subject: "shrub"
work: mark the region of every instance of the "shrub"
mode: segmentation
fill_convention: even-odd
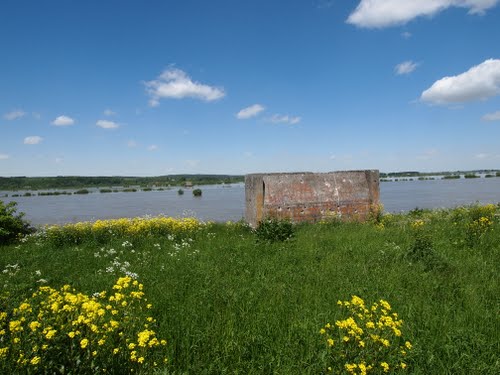
[[[200,189],[194,189],[193,192],[193,196],[197,197],[201,197],[202,195],[202,190]]]
[[[473,178],[477,178],[481,177],[479,176],[474,173],[467,173],[469,174],[465,174],[464,177],[464,178],[469,179]]]
[[[177,191],[178,195],[183,195],[184,194],[184,190],[182,189],[180,189]]]
[[[402,330],[403,322],[396,313],[392,311],[390,304],[384,300],[374,303],[370,307],[366,307],[362,298],[353,295],[350,301],[337,301],[338,305],[348,311],[344,319],[338,320],[333,324],[327,323],[320,331],[327,348],[327,370],[335,374],[346,373],[350,374],[385,373],[408,369],[405,360],[407,354],[412,348],[412,344],[403,338]]]
[[[90,296],[77,292],[67,284],[58,290],[45,286],[39,288],[32,296],[10,311],[0,311],[0,373],[33,373],[49,374],[64,373],[83,374],[102,373],[119,374],[152,371],[160,361],[166,361],[163,348],[167,341],[158,339],[154,330],[156,321],[150,314],[151,305],[144,296],[143,285],[127,276],[119,278],[109,293],[103,292]]]
[[[112,191],[112,189],[106,188],[102,188],[101,190],[100,188],[100,193],[111,193]]]
[[[0,245],[8,244],[20,237],[34,232],[34,230],[27,221],[23,220],[24,213],[16,214],[16,208],[17,202],[11,202],[6,204],[2,201],[0,201]]]
[[[88,194],[90,193],[89,190],[85,189],[81,189],[76,191],[75,190],[74,194]]]
[[[293,224],[289,220],[285,220],[274,218],[269,218],[260,222],[255,230],[255,232],[258,241],[267,242],[280,242],[288,240],[294,237],[295,232]]]

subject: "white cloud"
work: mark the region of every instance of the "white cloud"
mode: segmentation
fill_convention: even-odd
[[[437,81],[429,88],[421,94],[421,100],[431,103],[437,104],[458,103],[485,99],[500,94],[500,59],[489,59],[461,74],[449,77],[445,77]]]
[[[130,148],[134,148],[137,147],[137,144],[135,140],[130,140],[127,142],[127,146]]]
[[[483,121],[500,121],[500,111],[495,111],[497,112],[485,114],[482,118]]]
[[[24,138],[24,144],[29,145],[34,145],[38,144],[42,142],[43,138],[39,136],[29,136]]]
[[[154,151],[158,149],[158,146],[156,145],[151,145],[147,147],[148,151]]]
[[[5,160],[10,158],[11,157],[7,154],[0,154],[0,160]]]
[[[213,101],[221,98],[225,96],[224,89],[211,86],[194,81],[182,70],[174,68],[168,68],[156,79],[151,81],[145,82],[146,90],[150,97],[149,105],[153,107],[158,106],[160,99],[164,98],[169,99],[176,99],[191,98],[200,99],[206,101]]]
[[[265,109],[266,108],[259,104],[255,104],[253,105],[245,108],[239,111],[235,116],[239,119],[248,119],[256,116],[260,113],[265,110]]]
[[[63,115],[59,116],[52,122],[53,125],[58,126],[69,126],[74,124],[75,122],[73,118]]]
[[[420,16],[432,16],[450,7],[458,7],[467,8],[469,14],[483,14],[486,10],[495,6],[500,0],[361,0],[358,6],[348,17],[347,22],[359,27],[374,28],[380,28],[404,24]]]
[[[41,114],[37,112],[33,112],[32,114],[33,118],[37,119],[35,120],[40,120],[41,118]]]
[[[20,110],[14,110],[12,111],[7,113],[3,116],[5,119],[10,121],[21,118],[26,114],[24,111]]]
[[[476,154],[474,157],[477,159],[485,159],[489,157],[489,155],[485,153],[478,153],[480,154]]]
[[[111,116],[116,115],[116,112],[115,112],[110,109],[105,109],[103,113],[106,116]]]
[[[299,123],[301,121],[301,117],[297,116],[293,116],[285,115],[274,114],[269,120],[270,122],[275,123],[282,123],[291,124],[291,125]]]
[[[412,72],[416,69],[419,64],[414,62],[410,60],[408,60],[396,65],[394,69],[394,70],[397,75],[401,75],[408,74]]]
[[[410,32],[406,31],[402,33],[401,32],[401,36],[405,39],[408,39],[412,37],[412,34]]]
[[[104,129],[115,129],[119,127],[120,125],[112,121],[104,120],[98,120],[95,125]]]
[[[65,159],[58,157],[56,158],[54,159],[56,160],[54,160],[56,164],[61,164],[65,161],[63,160]]]

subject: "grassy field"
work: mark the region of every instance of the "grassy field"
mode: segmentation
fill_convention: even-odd
[[[500,374],[500,226],[497,206],[488,206],[429,212],[416,210],[406,215],[385,215],[365,224],[331,222],[296,226],[291,240],[272,242],[272,236],[260,239],[246,226],[238,223],[197,225],[168,233],[155,230],[145,232],[140,229],[113,232],[101,224],[99,235],[91,228],[67,228],[51,233],[38,233],[19,243],[0,248],[0,281],[3,293],[0,310],[8,313],[3,320],[13,319],[10,312],[43,285],[58,289],[67,284],[88,295],[111,288],[118,278],[126,274],[142,283],[154,317],[156,335],[168,342],[162,349],[169,361],[146,371],[137,366],[134,371],[167,374],[318,374],[338,371],[336,365],[348,373],[341,356],[332,356],[332,349],[319,331],[326,325],[345,318],[346,311],[336,301],[350,301],[353,295],[361,297],[368,306],[382,299],[388,301],[403,323],[401,330],[413,347],[405,358],[406,370],[391,368],[388,373],[437,374]],[[9,355],[5,355],[0,370],[24,373],[42,372],[44,358],[26,370],[9,363]],[[0,347],[14,348],[8,327],[0,340]],[[374,354],[359,347],[356,359],[368,358]],[[367,373],[385,373],[383,367],[376,367]],[[350,373],[363,373],[359,368]]]

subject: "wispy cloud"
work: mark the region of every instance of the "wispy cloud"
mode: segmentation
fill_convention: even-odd
[[[20,110],[14,110],[12,111],[7,113],[3,115],[4,119],[5,119],[10,121],[24,117],[26,113],[24,111]]]
[[[254,105],[241,109],[235,116],[239,119],[248,119],[256,116],[260,113],[265,110],[265,107],[259,104],[254,104]]]
[[[450,7],[458,7],[467,8],[469,14],[482,14],[487,10],[497,5],[500,0],[361,0],[358,6],[348,17],[347,23],[366,28],[380,28],[404,24],[418,17],[425,16],[432,16]]]
[[[52,123],[55,126],[70,126],[74,124],[75,122],[75,120],[70,117],[65,115],[60,115],[62,116],[58,116],[54,121],[53,119]]]
[[[500,111],[496,111],[496,112],[485,114],[482,118],[483,121],[500,121]]]
[[[112,116],[116,115],[116,112],[110,109],[105,109],[103,112],[104,115],[107,116]]]
[[[137,147],[137,142],[134,140],[130,140],[127,142],[127,146],[130,148],[134,148]]]
[[[24,138],[24,144],[29,145],[34,145],[38,144],[42,142],[43,138],[39,136],[29,136]]]
[[[291,125],[299,123],[301,121],[301,117],[297,116],[282,115],[278,114],[275,114],[267,120],[271,121],[270,122],[278,124],[279,123],[289,124]]]
[[[177,99],[190,98],[199,99],[205,101],[212,101],[220,99],[225,96],[224,89],[219,87],[211,86],[194,81],[183,71],[172,67],[167,69],[156,79],[151,81],[145,82],[146,90],[150,97],[149,105],[153,107],[158,106],[160,99]]]
[[[153,144],[153,145],[148,146],[147,149],[149,151],[153,151],[158,150],[158,146]]]
[[[396,75],[404,75],[412,73],[417,67],[419,64],[410,60],[408,60],[396,65],[394,69]]]
[[[95,125],[104,129],[115,129],[119,128],[120,125],[115,122],[107,120],[98,120]]]
[[[195,168],[199,166],[200,162],[200,160],[185,160],[184,162],[187,167],[191,168]]]
[[[421,154],[416,157],[417,160],[429,160],[435,158],[437,155],[438,157],[438,150],[434,149],[430,149],[425,151]]]
[[[0,154],[0,160],[5,160],[10,158],[11,157],[7,154]]]
[[[412,33],[411,33],[407,31],[403,32],[402,31],[401,35],[404,39],[408,39],[412,37]]]
[[[437,81],[429,88],[421,94],[421,100],[427,102],[435,104],[445,104],[466,102],[485,99],[500,94],[500,59],[489,59],[461,74],[455,76],[445,77]]]

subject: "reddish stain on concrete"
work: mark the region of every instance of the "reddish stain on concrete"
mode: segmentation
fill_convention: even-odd
[[[253,174],[247,175],[245,179],[246,189],[246,219],[253,227],[266,217],[287,218],[295,222],[316,221],[335,217],[344,220],[348,219],[365,220],[373,208],[379,205],[379,172],[375,170],[366,170],[362,171],[348,171],[325,173],[295,173]]]

